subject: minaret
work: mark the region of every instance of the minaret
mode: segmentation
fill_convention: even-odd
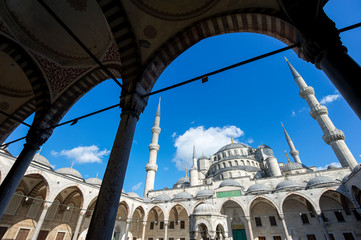
[[[193,165],[191,169],[190,170],[190,182],[191,186],[195,186],[199,184],[198,179],[198,175],[197,160],[196,156],[195,145],[193,147]]]
[[[302,163],[299,157],[299,151],[297,151],[293,143],[293,142],[287,132],[282,122],[281,121],[281,125],[282,125],[285,136],[290,149],[290,153],[292,157],[293,157],[295,162],[302,164]]]
[[[303,78],[300,75],[286,59],[289,67],[297,84],[300,89],[299,95],[304,99],[305,99],[311,110],[310,113],[313,118],[317,121],[321,128],[324,134],[323,139],[327,144],[331,145],[332,149],[343,167],[348,167],[352,169],[358,164],[344,141],[345,137],[344,133],[340,130],[336,128],[328,116],[328,112],[327,108],[319,103],[315,96],[315,93],[313,88],[307,85]]]
[[[154,189],[155,175],[156,170],[157,172],[158,166],[156,163],[157,157],[157,153],[159,149],[158,141],[160,132],[161,132],[160,123],[160,106],[161,98],[159,98],[159,102],[157,110],[155,117],[155,120],[154,125],[151,130],[152,132],[152,141],[149,147],[150,154],[149,155],[149,162],[147,163],[145,168],[147,173],[144,191],[144,196],[146,196],[149,190],[150,190]]]

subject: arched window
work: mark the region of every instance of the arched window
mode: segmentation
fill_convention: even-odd
[[[43,203],[43,198],[41,196],[37,196],[33,201],[32,205],[31,206],[28,211],[27,216],[27,218],[36,218],[38,214],[39,210],[41,207]]]
[[[17,191],[13,196],[10,202],[5,211],[5,214],[10,215],[15,215],[20,204],[24,196],[24,193],[20,191]]]
[[[224,162],[223,164],[223,168],[226,168],[226,164]]]
[[[55,217],[58,211],[58,208],[60,204],[59,200],[56,199],[52,204],[50,207],[46,216],[46,220],[53,220]]]
[[[66,207],[66,210],[65,210],[63,218],[63,222],[69,222],[71,218],[73,210],[74,210],[74,205],[75,204],[71,203]]]
[[[228,151],[228,156],[231,156],[231,151]]]
[[[238,166],[238,161],[235,160],[234,162],[235,166]]]
[[[243,160],[241,160],[241,165],[245,165],[245,164]]]
[[[248,159],[246,163],[249,167],[250,165],[250,161]]]
[[[234,150],[234,154],[237,155],[237,150]]]
[[[229,162],[229,166],[232,167],[232,162]]]
[[[226,156],[225,152],[222,153],[223,158],[227,157]]]

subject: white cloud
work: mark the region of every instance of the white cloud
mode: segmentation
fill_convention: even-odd
[[[248,140],[246,141],[248,144],[252,144],[254,142],[253,138],[248,138]]]
[[[341,95],[339,94],[335,94],[333,95],[328,95],[322,98],[320,102],[322,104],[327,104],[335,101],[340,99],[341,97]]]
[[[173,138],[177,136],[177,133],[176,132],[172,132],[174,133],[170,136]]]
[[[94,145],[90,145],[92,146],[81,146],[74,148],[70,150],[63,150],[59,152],[52,151],[51,154],[54,156],[65,156],[73,160],[78,163],[92,163],[96,162],[101,163],[102,158],[110,153],[110,151],[105,149],[101,151],[100,151],[98,147]]]
[[[296,115],[295,111],[292,111],[292,112],[291,116],[294,117]]]
[[[202,125],[197,127],[192,127],[183,134],[178,136],[175,140],[174,146],[176,147],[176,154],[172,161],[176,163],[176,167],[180,170],[189,169],[192,165],[193,147],[194,143],[196,147],[197,158],[203,153],[207,156],[215,153],[218,149],[227,144],[231,142],[230,136],[236,139],[237,138],[244,135],[243,131],[235,126],[216,127],[212,127],[205,129]]]
[[[168,167],[164,167],[164,171],[168,171],[170,169]]]
[[[132,187],[132,192],[136,191],[141,187],[142,183],[143,182],[139,182],[139,183],[133,186]]]
[[[324,170],[328,168],[326,167],[333,166],[339,168],[341,168],[342,167],[340,163],[338,162],[333,162],[324,166],[318,167],[317,166],[317,170]]]

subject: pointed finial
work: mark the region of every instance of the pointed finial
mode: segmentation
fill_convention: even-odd
[[[96,178],[98,178],[98,173],[97,171]]]
[[[161,102],[161,98],[160,96],[158,106],[156,114],[156,116],[160,116],[160,106]]]
[[[73,166],[75,162],[76,161],[73,161],[70,167],[71,168],[73,168]]]
[[[193,142],[193,158],[196,158],[196,153],[195,144]]]
[[[288,142],[292,141],[285,128],[282,122],[281,123],[282,127],[287,141]]]
[[[261,140],[261,145],[263,145],[263,142]]]
[[[289,164],[291,162],[285,149],[284,153],[285,152],[286,157],[288,161]]]
[[[186,167],[185,172],[185,177],[188,177],[187,172],[188,171]]]
[[[40,155],[40,153],[43,147],[40,147],[40,148],[37,154]]]
[[[285,57],[284,57],[287,62],[288,62],[288,59]]]
[[[301,77],[301,76],[296,70],[290,63],[287,59],[286,57],[286,59],[287,63],[292,73],[292,74],[295,79],[299,77]]]
[[[234,142],[232,134],[231,137],[231,142],[233,145]]]

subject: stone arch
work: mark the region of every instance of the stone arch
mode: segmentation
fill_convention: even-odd
[[[224,228],[224,226],[220,223],[219,222],[216,226],[216,239],[226,239],[226,234]]]
[[[245,236],[246,234],[246,222],[244,222],[244,217],[246,212],[244,208],[241,203],[235,200],[226,200],[222,205],[220,211],[220,213],[227,216],[226,221],[227,226],[223,226],[225,227],[229,237],[233,237],[237,233]]]
[[[285,200],[287,200],[287,198],[294,195],[303,198],[311,204],[308,208],[312,207],[316,213],[319,209],[319,205],[318,202],[316,202],[309,196],[308,195],[301,192],[296,192],[298,193],[293,192],[289,192],[284,196],[283,197],[280,202],[281,202],[280,205],[282,208],[283,211],[283,205]]]
[[[31,100],[26,101],[14,111],[7,113],[20,120],[23,121],[29,116],[36,111],[34,122],[36,122],[38,118],[41,118],[50,105],[50,92],[42,72],[38,64],[30,53],[19,44],[13,40],[1,34],[0,35],[0,51],[11,57],[16,63],[20,68],[25,75],[28,81],[32,88],[32,93],[37,93],[36,95],[32,94],[31,96]],[[0,126],[0,142],[2,143],[19,124],[19,122],[15,121],[7,116]]]
[[[186,204],[181,203],[177,203],[173,205],[172,204],[171,209],[174,207],[179,206],[183,208],[186,212],[187,216],[191,215],[190,214],[189,211],[185,205]]]
[[[266,196],[262,195],[263,196],[257,196],[250,202],[248,206],[249,214],[251,213],[251,209],[252,207],[255,203],[256,202],[260,200],[264,200],[274,207],[277,210],[278,214],[282,214],[282,209],[280,209],[280,208],[276,202],[274,202],[274,200]]]
[[[130,212],[129,205],[125,202],[127,201],[121,201],[118,206],[117,217],[117,219],[121,219],[125,220],[125,219],[129,218]]]
[[[91,217],[96,204],[97,198],[98,197],[94,197],[89,203],[87,207],[86,205],[87,212],[86,210],[85,217],[85,218],[89,218]]]
[[[158,237],[159,233],[164,231],[164,222],[166,218],[165,219],[165,214],[162,208],[161,208],[157,206],[153,206],[148,212],[146,218],[146,230],[145,237],[146,239],[151,238],[155,239]]]
[[[209,222],[203,219],[201,219],[197,221],[195,226],[196,226],[195,230],[196,234],[196,239],[200,239],[198,238],[205,239],[210,239],[210,236],[209,231],[211,231],[211,226]]]
[[[133,236],[133,237],[140,238],[141,238],[142,234],[143,224],[143,222],[146,216],[145,217],[145,212],[143,207],[142,206],[138,206],[133,212],[132,215],[130,227],[130,232],[132,232]]]
[[[24,175],[23,179],[24,183],[28,182],[33,184],[29,185],[28,186],[28,191],[26,194],[29,198],[29,199],[28,203],[31,204],[33,199],[40,194],[44,200],[48,199],[50,194],[50,187],[49,183],[50,179],[45,175],[42,174],[37,171],[31,171],[33,172],[28,172]]]
[[[155,52],[142,75],[141,82],[144,89],[148,92],[150,92],[156,81],[167,66],[177,57],[186,50],[203,39],[213,36],[227,33],[246,32],[261,33],[275,38],[289,45],[293,44],[298,42],[298,30],[290,24],[280,18],[262,13],[252,12],[241,12],[237,13],[219,15],[194,23],[189,27],[178,33]],[[254,11],[261,11],[259,8]],[[298,53],[298,48],[294,50]]]
[[[171,234],[174,234],[173,229],[180,236],[187,238],[187,236],[189,232],[189,217],[188,213],[186,209],[183,205],[179,204],[175,204],[169,211],[168,214],[169,226],[170,231],[169,236],[171,236]],[[172,230],[171,226],[174,226]]]

